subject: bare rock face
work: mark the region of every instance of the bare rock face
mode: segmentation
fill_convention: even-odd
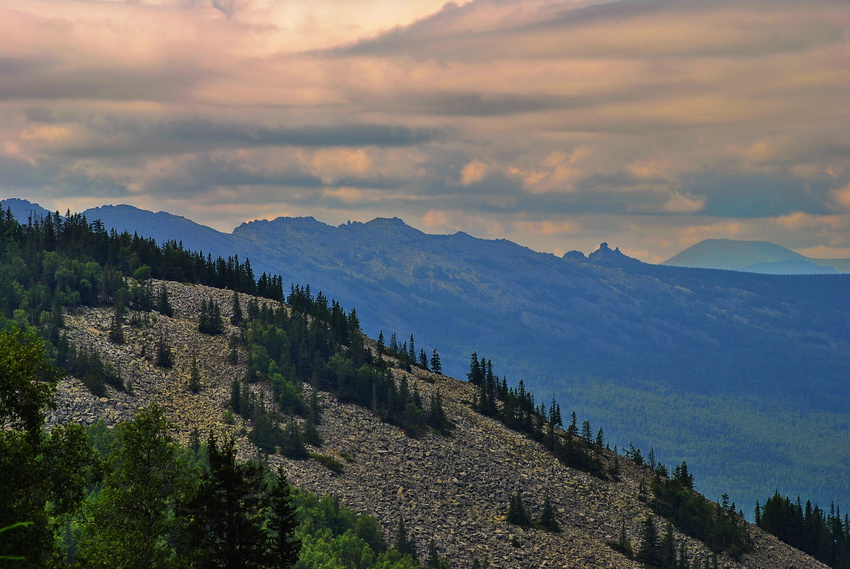
[[[318,394],[323,411],[320,432],[325,444],[315,452],[337,459],[344,467],[341,473],[332,472],[315,460],[295,461],[278,456],[268,457],[271,464],[283,463],[293,483],[312,492],[332,495],[352,509],[375,516],[390,541],[401,516],[423,555],[430,541],[457,568],[471,567],[474,559],[489,560],[493,568],[641,568],[640,564],[619,554],[607,544],[618,538],[624,523],[633,547],[638,548],[641,524],[652,511],[637,496],[651,480],[651,472],[605,450],[601,459],[611,464],[618,459],[622,473],[619,481],[603,480],[561,465],[540,445],[469,408],[475,390],[470,384],[419,370],[407,375],[426,399],[433,390],[440,390],[447,415],[457,426],[448,437],[431,432],[414,439],[360,407],[341,403],[328,393]],[[107,397],[99,398],[89,393],[78,380],[70,377],[62,381],[57,397],[57,410],[50,415],[49,424],[76,422],[88,424],[102,418],[109,427],[133,417],[138,410],[154,402],[163,407],[174,426],[176,439],[185,442],[194,427],[202,433],[228,431],[236,436],[243,458],[259,454],[245,435],[249,426],[239,417],[224,420],[231,382],[245,374],[243,353],[238,366],[226,362],[229,334],[237,329],[227,326],[224,335],[210,336],[197,332],[197,317],[201,301],[211,297],[219,303],[226,322],[230,315],[233,292],[165,282],[175,312],[174,319],[153,313],[145,326],[125,326],[126,343],[118,346],[108,341],[111,310],[87,309],[66,317],[71,342],[96,348],[103,359],[117,367],[132,392],[126,393],[107,388]],[[749,527],[755,550],[738,562],[721,555],[718,567],[760,569],[802,569],[827,567],[754,527]],[[538,517],[546,496],[552,503],[563,531],[557,534],[509,525],[505,520],[510,494],[519,490],[532,515]],[[166,332],[175,355],[175,366],[167,371],[153,365],[149,358],[160,332]],[[683,543],[691,559],[705,560],[713,555],[703,544],[676,532],[677,549]],[[197,360],[202,380],[201,391],[193,394],[188,387],[192,358]],[[249,297],[243,296],[243,310]]]

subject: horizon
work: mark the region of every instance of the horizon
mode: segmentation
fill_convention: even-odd
[[[399,215],[382,215],[364,220],[349,219],[340,223],[331,223],[309,214],[293,216],[289,215],[284,215],[268,218],[247,219],[228,229],[217,228],[200,222],[190,217],[165,210],[158,210],[142,208],[128,203],[103,203],[78,210],[74,210],[70,208],[48,207],[31,199],[14,196],[0,199],[1,202],[11,199],[23,200],[52,212],[58,212],[61,216],[63,210],[79,213],[103,207],[118,207],[127,206],[138,210],[156,214],[162,213],[179,217],[226,235],[232,235],[240,225],[260,221],[270,222],[280,218],[293,219],[312,219],[324,225],[336,228],[344,226],[348,223],[356,223],[365,224],[380,219],[398,219],[408,226],[429,235],[450,235],[458,233],[465,233],[478,239],[491,240],[504,239],[525,247],[542,254],[550,254],[560,257],[570,251],[578,251],[587,256],[601,248],[602,244],[606,244],[612,249],[618,249],[626,255],[650,264],[662,264],[697,244],[708,241],[730,241],[740,243],[768,243],[801,254],[793,249],[778,243],[761,239],[734,239],[726,237],[718,237],[706,238],[679,251],[659,262],[650,261],[631,255],[628,250],[611,240],[602,240],[594,247],[584,250],[577,248],[567,249],[559,252],[540,250],[505,237],[495,236],[480,236],[461,228],[451,232],[432,232],[412,224]],[[816,257],[806,256],[811,259],[820,260],[846,260],[841,257]]]
[[[0,5],[0,37],[5,38],[0,70],[0,190],[64,209],[80,210],[109,201],[168,211],[220,230],[251,219],[309,215],[335,224],[396,215],[423,231],[505,238],[538,251],[590,250],[602,241],[616,242],[625,254],[656,264],[708,237],[770,241],[814,258],[850,258],[850,119],[845,94],[850,91],[850,13],[842,1],[743,0],[732,5],[694,0],[494,0],[349,3],[323,0],[297,5],[281,0],[11,0]]]

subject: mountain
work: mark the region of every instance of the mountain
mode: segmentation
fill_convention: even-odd
[[[842,259],[812,259],[775,244],[763,241],[747,241],[724,239],[706,239],[692,246],[662,263],[663,265],[688,267],[723,269],[768,274],[830,274],[850,272],[850,260]]]
[[[0,207],[4,211],[11,210],[13,216],[22,224],[26,224],[30,218],[36,219],[52,213],[41,206],[24,199],[16,198],[8,198],[0,201]]]
[[[595,476],[560,463],[543,445],[472,409],[470,401],[476,397],[474,385],[414,367],[408,372],[397,364],[392,371],[395,381],[404,382],[427,399],[439,391],[447,417],[455,425],[448,436],[430,431],[412,437],[396,426],[381,421],[380,415],[322,390],[319,394],[321,446],[309,447],[314,457],[297,461],[277,454],[264,456],[271,466],[282,464],[292,484],[320,495],[330,494],[336,503],[373,516],[390,543],[401,517],[419,545],[419,558],[425,560],[429,541],[456,569],[472,567],[474,560],[488,560],[491,567],[530,568],[556,566],[639,568],[647,566],[623,555],[615,545],[623,540],[639,551],[648,517],[655,516],[659,537],[668,524],[645,496],[656,477],[650,469],[602,448],[594,452],[612,475]],[[213,336],[197,332],[202,303],[213,301],[220,305],[226,322],[231,317],[232,292],[194,285],[156,281],[154,288],[166,287],[174,312],[172,317],[158,314],[144,322],[124,326],[124,343],[109,341],[114,315],[113,308],[83,308],[66,317],[66,334],[72,343],[98,351],[106,364],[120,367],[128,392],[108,388],[103,398],[90,394],[77,378],[64,378],[49,423],[93,423],[100,418],[108,428],[130,419],[142,408],[156,402],[175,426],[178,440],[189,445],[193,430],[233,433],[242,458],[260,455],[250,436],[259,424],[224,411],[232,399],[232,380],[248,375],[250,359],[242,352],[236,364],[225,361],[229,335],[238,331],[228,323],[223,334]],[[714,504],[714,511],[735,520],[731,527],[741,528],[752,542],[748,552],[736,559],[721,553],[716,565],[728,569],[818,569],[826,567]],[[547,499],[553,506],[560,533],[509,524],[506,518],[513,493],[520,492],[524,505],[536,519]],[[704,542],[676,529],[671,531],[675,551],[702,566],[714,564],[714,554]],[[167,369],[156,366],[141,348],[166,335],[173,347],[173,366]],[[201,387],[194,393],[190,387],[188,370],[197,366]],[[253,393],[269,395],[270,386],[262,381],[250,385]],[[346,566],[358,567],[360,555],[349,554]],[[693,504],[708,504],[695,494],[687,493]],[[312,389],[306,384],[301,386],[306,399]],[[242,294],[241,304],[248,307],[250,299]]]
[[[365,332],[372,336],[397,334],[399,344],[415,335],[417,349],[438,350],[446,373],[465,378],[472,351],[492,361],[495,373],[514,384],[521,379],[547,404],[551,394],[594,424],[603,424],[607,437],[645,449],[655,448],[659,459],[671,464],[687,460],[701,473],[696,486],[712,498],[727,493],[748,513],[769,487],[825,503],[850,504],[850,452],[844,437],[850,426],[850,388],[847,384],[850,331],[846,324],[850,277],[843,275],[775,275],[651,265],[631,259],[606,244],[588,256],[570,253],[562,257],[539,253],[505,240],[482,240],[466,234],[428,235],[395,218],[331,226],[310,218],[283,218],[245,223],[228,236],[167,214],[122,210],[139,220],[132,229],[160,241],[182,235],[183,242],[215,255],[249,257],[254,270],[280,274],[286,283],[306,284],[356,311]],[[153,214],[168,222],[160,227],[150,221]]]

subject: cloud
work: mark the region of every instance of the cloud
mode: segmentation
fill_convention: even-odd
[[[732,4],[695,0],[481,0],[444,4],[444,0],[390,0],[287,2],[283,0],[142,0],[106,2],[11,0],[0,6],[0,190],[57,206],[109,198],[141,205],[168,203],[176,212],[223,225],[279,212],[326,216],[332,222],[373,214],[396,215],[436,228],[505,236],[541,249],[595,248],[600,241],[620,242],[648,258],[663,256],[698,234],[792,237],[803,246],[841,248],[850,197],[850,123],[845,94],[850,91],[850,13],[840,1],[745,0]]]

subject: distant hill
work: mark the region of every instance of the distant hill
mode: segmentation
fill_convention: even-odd
[[[595,424],[603,424],[610,440],[643,448],[656,447],[660,460],[671,463],[687,459],[700,475],[696,485],[714,499],[726,492],[748,513],[767,486],[828,503],[850,504],[850,450],[845,443],[850,421],[848,298],[850,294],[850,275],[781,276],[644,264],[604,245],[588,256],[572,253],[560,258],[502,240],[482,240],[466,234],[428,235],[395,218],[331,226],[308,217],[244,223],[229,236],[175,216],[121,208],[123,228],[160,240],[181,239],[186,246],[216,255],[248,257],[254,269],[282,275],[285,283],[306,284],[356,310],[364,331],[371,336],[398,334],[399,343],[414,333],[417,349],[438,350],[447,374],[464,378],[472,351],[492,360],[496,373],[515,383],[520,379],[548,402],[550,393]],[[775,257],[748,262],[777,262]]]
[[[10,210],[15,218],[19,223],[26,224],[31,217],[34,218],[43,217],[51,212],[39,205],[23,199],[15,198],[8,198],[0,201],[0,207],[4,211]]]
[[[671,266],[734,270],[766,274],[833,274],[841,272],[850,272],[850,259],[812,259],[770,242],[762,241],[749,241],[725,239],[706,239],[692,246],[662,263]]]

